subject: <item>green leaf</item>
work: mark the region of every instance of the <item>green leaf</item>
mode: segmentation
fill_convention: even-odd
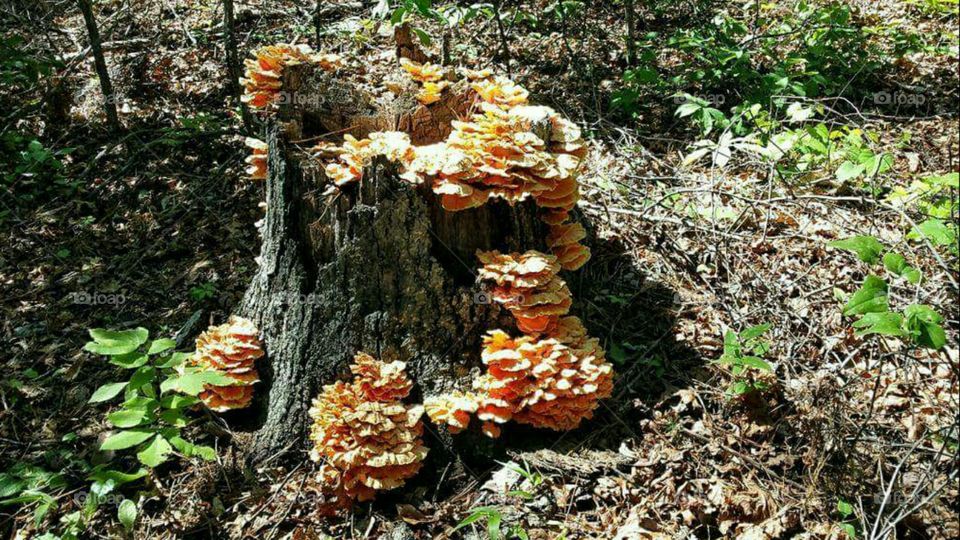
[[[764,324],[753,326],[745,330],[740,333],[740,339],[745,341],[753,339],[759,337],[765,333],[770,329],[771,325],[768,323]]]
[[[147,352],[148,355],[152,355],[157,354],[164,352],[173,348],[176,344],[175,340],[167,338],[152,341],[149,346]]]
[[[905,335],[902,328],[903,318],[901,314],[887,311],[889,312],[874,312],[864,314],[858,321],[854,322],[853,327],[857,329],[856,335],[860,336],[872,334],[878,334],[897,337]]]
[[[166,369],[176,367],[181,365],[193,355],[192,353],[179,352],[175,352],[164,362],[158,365],[157,367],[162,369]]]
[[[138,369],[131,378],[128,384],[128,388],[132,390],[136,390],[147,384],[152,383],[156,376],[156,369],[150,366],[145,366]]]
[[[175,394],[171,394],[163,397],[160,402],[161,407],[165,409],[181,409],[192,406],[198,403],[200,400],[192,396],[187,396]]]
[[[216,459],[216,452],[212,447],[194,444],[179,436],[170,437],[169,442],[181,453],[187,457],[199,457],[207,461],[212,461]]]
[[[875,237],[861,235],[839,240],[833,241],[828,244],[829,246],[856,252],[860,260],[869,264],[875,263],[879,255],[885,248]]]
[[[141,468],[132,473],[126,473],[111,469],[97,469],[87,477],[96,483],[105,484],[111,481],[115,487],[138,480],[146,476],[147,472],[145,469]]]
[[[742,395],[746,393],[750,390],[750,386],[747,382],[743,381],[736,381],[731,387],[731,392],[736,395]]]
[[[173,449],[167,440],[161,435],[157,434],[149,444],[144,449],[137,453],[138,459],[144,464],[151,468],[156,467],[165,462]]]
[[[129,428],[134,427],[140,424],[149,412],[145,409],[139,408],[137,409],[122,409],[111,413],[107,415],[107,418],[110,423],[116,427],[123,428]]]
[[[889,310],[888,306],[887,293],[888,287],[886,281],[874,275],[868,275],[860,289],[853,295],[843,310],[843,314],[847,316],[875,312],[884,312]]]
[[[843,182],[860,176],[866,169],[866,165],[855,163],[848,161],[844,161],[836,172],[836,177],[838,181]]]
[[[93,329],[89,331],[90,336],[95,341],[86,343],[84,349],[95,354],[110,355],[110,356],[130,353],[134,351],[141,345],[146,342],[149,336],[149,332],[144,328],[140,327],[132,330],[118,331],[111,331],[103,329]]]
[[[120,504],[118,508],[118,519],[124,528],[128,531],[132,530],[137,517],[138,511],[136,503],[129,499],[124,499]]]
[[[228,386],[236,383],[236,381],[222,373],[210,370],[202,370],[196,368],[186,370],[181,374],[170,377],[160,384],[161,393],[165,393],[169,391],[175,391],[192,396],[196,396],[203,390],[204,386],[208,384],[216,386]]]
[[[906,236],[911,239],[917,239],[926,238],[935,245],[942,246],[948,245],[955,246],[957,241],[956,230],[948,226],[941,219],[928,219],[920,224]]]
[[[412,30],[418,37],[422,44],[427,47],[431,47],[432,41],[428,33],[422,29],[417,27],[413,27]]]
[[[612,343],[608,353],[610,358],[615,364],[619,365],[623,365],[626,361],[627,357],[626,352],[622,346],[618,343]]]
[[[740,359],[740,361],[743,365],[769,372],[773,372],[773,368],[766,362],[760,358],[755,356],[745,356]]]
[[[887,270],[896,275],[906,278],[910,283],[914,284],[919,283],[921,275],[918,270],[908,265],[904,257],[898,253],[894,252],[887,252],[883,257],[883,265]]]
[[[849,538],[854,539],[856,538],[856,530],[853,524],[847,523],[842,523],[838,525],[842,530]]]
[[[97,403],[111,400],[121,393],[128,383],[124,382],[114,382],[105,384],[98,388],[89,399],[87,403]]]
[[[844,519],[854,514],[854,510],[852,504],[843,500],[838,500],[837,505],[837,510]]]
[[[100,450],[104,451],[113,450],[121,450],[135,446],[149,439],[155,432],[147,430],[125,430],[114,434],[107,438],[100,446]]]
[[[109,361],[112,364],[128,369],[133,369],[138,368],[146,364],[149,359],[149,357],[145,354],[134,351],[133,352],[121,355],[112,356]]]
[[[907,331],[913,336],[915,342],[919,345],[937,350],[943,347],[946,343],[946,334],[941,324],[944,318],[930,306],[914,304],[909,306],[904,310]]]
[[[159,415],[160,420],[175,427],[185,427],[189,422],[189,421],[182,411],[177,409],[169,409],[161,412]]]
[[[741,352],[739,340],[735,332],[728,330],[724,335],[724,354],[736,358],[740,356]]]

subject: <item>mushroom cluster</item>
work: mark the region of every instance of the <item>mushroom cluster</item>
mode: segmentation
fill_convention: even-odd
[[[449,85],[450,81],[442,80],[444,76],[443,66],[428,63],[420,64],[406,58],[400,58],[400,66],[417,82],[421,85],[419,91],[416,95],[416,99],[423,105],[429,105],[440,100],[443,92]]]
[[[267,166],[268,152],[268,146],[265,142],[255,138],[247,137],[244,142],[247,147],[251,149],[251,154],[244,160],[247,165],[246,172],[249,177],[253,180],[263,180],[267,178],[268,170]]]
[[[245,70],[244,78],[239,79],[245,90],[242,101],[253,108],[264,109],[278,100],[282,87],[282,72],[286,66],[304,63],[313,63],[328,71],[333,71],[342,67],[342,59],[336,54],[317,54],[307,45],[278,44],[259,48],[252,55],[256,58],[244,60]]]
[[[258,338],[258,330],[251,321],[232,315],[225,324],[211,327],[201,334],[196,341],[196,350],[189,363],[202,368],[217,371],[236,381],[228,385],[205,385],[204,389],[199,395],[200,399],[212,410],[219,412],[248,407],[253,397],[253,384],[260,381],[254,364],[264,354]]]
[[[384,363],[362,352],[355,356],[351,370],[355,377],[352,383],[340,382],[324,386],[308,413],[313,421],[309,436],[314,445],[310,453],[311,459],[322,463],[319,473],[320,481],[331,496],[345,504],[355,500],[364,501],[373,498],[377,491],[397,488],[418,472],[427,453],[421,437],[423,407],[406,405],[400,401],[409,394],[412,384],[405,374],[405,364],[401,362]]]
[[[482,421],[482,431],[493,438],[500,435],[499,425],[512,420],[530,425],[558,430],[574,429],[585,419],[591,418],[601,399],[609,397],[613,384],[613,372],[597,339],[589,337],[580,320],[567,314],[571,304],[570,292],[564,281],[556,275],[560,267],[556,256],[531,250],[525,253],[502,254],[496,251],[476,253],[483,266],[478,271],[479,279],[494,282],[490,297],[511,311],[523,336],[514,338],[502,330],[492,330],[485,336],[482,358],[488,372],[474,381],[472,393],[455,392],[428,398],[425,403],[429,419],[455,433],[467,427],[472,412]]]
[[[371,134],[369,138],[357,139],[349,134],[345,135],[343,144],[339,147],[328,143],[321,143],[314,147],[312,151],[314,155],[336,155],[340,160],[327,163],[325,173],[335,186],[340,187],[349,183],[359,181],[362,177],[363,169],[371,164],[374,157],[383,156],[393,162],[408,163],[414,159],[414,151],[410,141],[409,135],[403,132],[379,132]]]
[[[474,382],[474,389],[480,396],[476,417],[487,424],[483,432],[495,437],[499,432],[497,425],[512,420],[530,425],[558,430],[574,429],[585,419],[591,418],[601,399],[608,397],[612,390],[612,368],[604,359],[602,352],[598,347],[572,348],[552,338],[540,339],[530,336],[513,338],[501,330],[492,330],[484,339],[483,361],[487,368],[487,373]]]
[[[556,275],[560,268],[555,256],[532,250],[525,253],[502,254],[496,251],[484,252],[478,251],[477,256],[482,266],[478,272],[479,279],[494,282],[490,298],[506,307],[514,316],[521,331],[530,334],[545,332],[558,321],[561,316],[566,315],[572,304],[569,288],[563,280]]]

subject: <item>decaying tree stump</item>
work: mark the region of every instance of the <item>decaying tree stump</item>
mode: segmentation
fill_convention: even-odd
[[[442,141],[449,133],[451,120],[468,115],[476,97],[464,82],[453,83],[440,102],[425,107],[404,92],[401,98],[382,103],[361,84],[310,66],[298,65],[284,71],[284,101],[268,122],[269,166],[259,268],[238,311],[255,322],[261,330],[267,357],[260,368],[264,384],[257,389],[263,420],[249,453],[253,463],[283,452],[305,450],[309,405],[322,386],[348,373],[347,366],[357,350],[388,360],[404,360],[415,384],[414,399],[450,388],[480,363],[481,337],[486,330],[499,327],[497,306],[487,304],[475,282],[476,249],[510,251],[543,250],[544,226],[537,218],[533,201],[513,207],[499,201],[461,212],[446,212],[428,186],[417,187],[399,179],[391,163],[375,162],[360,181],[330,195],[322,166],[305,152],[320,136],[349,133],[359,138],[383,129],[409,132],[414,145]]]

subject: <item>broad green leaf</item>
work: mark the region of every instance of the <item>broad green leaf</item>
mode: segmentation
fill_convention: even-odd
[[[146,364],[149,359],[149,357],[145,354],[134,351],[126,354],[111,356],[109,362],[114,365],[128,369],[133,369],[138,368]]]
[[[921,276],[919,270],[907,264],[905,258],[898,253],[892,252],[887,252],[883,257],[883,265],[887,270],[896,275],[903,277],[913,284],[919,283]]]
[[[856,252],[861,261],[871,264],[876,262],[880,254],[884,250],[884,246],[874,236],[863,236],[861,235],[839,240],[833,241],[828,244],[829,246]]]
[[[766,362],[760,358],[755,356],[745,356],[739,360],[743,365],[769,372],[773,372],[773,368]]]
[[[185,427],[189,422],[188,418],[184,415],[182,411],[177,409],[168,409],[161,412],[159,415],[160,420],[175,427]]]
[[[149,439],[155,432],[147,430],[125,430],[114,434],[109,437],[101,444],[100,449],[104,451],[113,450],[121,450],[135,446]]]
[[[124,499],[120,504],[118,508],[118,519],[123,526],[127,531],[131,531],[135,523],[137,517],[138,511],[136,503],[129,499]]]
[[[745,341],[756,338],[762,335],[768,331],[771,326],[768,322],[764,324],[758,325],[749,328],[745,330],[740,333],[740,339]]]
[[[88,332],[94,341],[88,342],[83,349],[96,354],[109,355],[111,356],[130,353],[146,342],[149,336],[149,332],[143,328],[137,328],[132,330],[118,331],[111,331],[103,329],[93,329]]]
[[[847,523],[840,523],[839,526],[847,536],[851,539],[856,539],[856,530],[853,524]]]
[[[141,462],[149,467],[156,467],[165,462],[173,449],[167,440],[161,435],[157,434],[147,446],[137,453],[137,457]]]
[[[101,484],[111,482],[115,485],[118,486],[138,480],[146,476],[147,472],[145,469],[141,468],[132,473],[126,473],[111,469],[98,469],[89,475],[88,479]]]
[[[857,335],[861,336],[871,334],[878,334],[897,337],[905,335],[902,328],[903,318],[901,314],[887,311],[889,312],[878,312],[866,313],[857,321],[853,323]]]
[[[946,334],[941,324],[944,318],[929,306],[915,304],[907,307],[904,311],[906,319],[906,327],[919,345],[937,350],[943,347],[946,343]]]
[[[193,355],[192,353],[178,352],[174,352],[167,360],[161,363],[157,367],[162,369],[166,369],[176,367],[181,365]]]
[[[125,382],[115,382],[113,383],[108,383],[103,385],[96,390],[89,399],[87,403],[97,403],[111,400],[121,393],[128,384]]]
[[[179,436],[172,436],[168,441],[181,453],[187,457],[199,457],[207,461],[212,461],[216,459],[216,452],[212,447],[194,444],[186,440]]]
[[[728,330],[724,335],[724,354],[739,358],[741,351],[738,338],[735,332]]]
[[[844,161],[836,172],[836,177],[838,181],[843,182],[860,176],[866,169],[866,165],[855,163],[848,161]]]
[[[956,230],[947,225],[943,220],[937,219],[929,219],[921,223],[908,234],[908,238],[915,239],[927,238],[932,244],[940,246],[955,246],[957,241]]]
[[[171,394],[163,397],[160,402],[161,406],[165,409],[181,409],[192,406],[200,401],[196,398],[191,396],[187,396],[175,394]]]
[[[156,376],[156,369],[150,366],[143,366],[137,370],[131,378],[128,384],[128,388],[132,390],[138,389],[146,384],[152,383]]]
[[[853,295],[843,310],[843,314],[848,316],[853,315],[876,312],[884,312],[889,310],[888,306],[887,293],[888,287],[886,281],[874,275],[868,275],[860,289]]]
[[[152,341],[149,346],[147,352],[148,355],[158,354],[166,351],[171,349],[176,346],[176,342],[172,339],[165,338]]]
[[[235,384],[236,381],[222,373],[214,371],[202,371],[198,369],[190,369],[179,375],[171,377],[161,383],[161,392],[164,393],[172,390],[193,396],[198,395],[203,389],[205,385],[224,386]]]
[[[147,409],[120,409],[122,410],[115,411],[107,415],[107,418],[110,423],[116,427],[123,428],[129,428],[134,427],[140,424],[148,414]]]
[[[852,515],[854,511],[853,505],[843,500],[838,500],[837,505],[837,510],[844,519]]]

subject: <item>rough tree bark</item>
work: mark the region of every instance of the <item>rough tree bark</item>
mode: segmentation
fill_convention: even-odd
[[[328,185],[320,163],[311,160],[296,144],[324,134],[348,132],[359,138],[377,130],[401,130],[410,133],[415,145],[441,141],[449,133],[450,121],[468,112],[474,96],[463,82],[446,91],[444,100],[425,108],[409,97],[377,105],[358,87],[319,70],[299,66],[284,72],[284,89],[289,97],[268,125],[269,167],[259,269],[243,300],[239,313],[254,320],[262,331],[267,357],[260,370],[265,383],[258,391],[262,421],[248,453],[254,463],[287,451],[303,451],[308,423],[307,410],[321,387],[348,373],[347,367],[356,351],[407,362],[409,374],[416,384],[413,399],[448,388],[479,365],[480,339],[485,330],[503,326],[497,309],[478,300],[474,274],[476,249],[542,250],[545,233],[532,204],[513,207],[498,202],[462,212],[445,212],[431,190],[401,181],[390,164],[377,161],[359,182],[331,196],[322,195]]]

